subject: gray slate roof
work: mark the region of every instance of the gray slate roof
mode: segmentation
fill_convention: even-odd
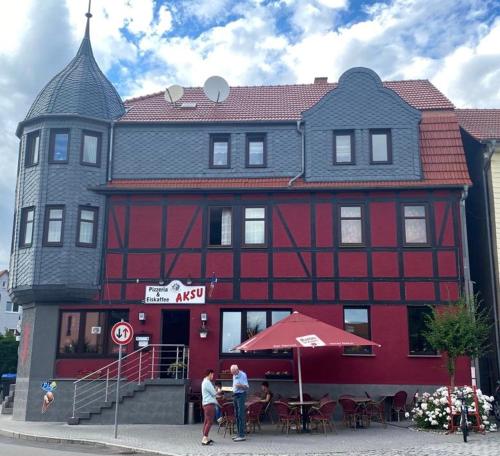
[[[97,65],[93,55],[89,34],[89,27],[88,22],[84,38],[76,55],[67,66],[50,81],[40,92],[29,110],[25,121],[46,114],[73,114],[109,120],[119,117],[126,112],[122,101],[116,90]]]

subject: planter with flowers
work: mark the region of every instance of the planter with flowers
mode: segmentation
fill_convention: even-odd
[[[480,422],[478,426],[476,417],[472,414],[476,412],[476,406],[474,398],[474,392],[471,387],[466,386],[462,387],[455,387],[451,395],[451,409],[450,406],[450,400],[447,387],[441,387],[432,394],[425,392],[416,396],[415,405],[411,412],[412,418],[418,428],[436,430],[449,430],[451,419],[459,420],[462,402],[457,397],[463,395],[466,399],[468,407],[469,415],[468,419],[473,427],[476,426],[481,430],[488,431],[497,431],[496,424],[490,421],[490,411],[492,407],[493,398],[482,394],[481,390],[477,389],[477,402],[479,410]]]

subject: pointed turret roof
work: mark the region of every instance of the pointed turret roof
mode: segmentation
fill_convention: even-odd
[[[86,28],[84,37],[76,55],[67,66],[46,85],[38,95],[27,114],[25,121],[45,114],[71,114],[109,120],[119,117],[126,112],[122,101],[116,90],[97,65],[92,51],[89,28],[90,13],[88,11]]]

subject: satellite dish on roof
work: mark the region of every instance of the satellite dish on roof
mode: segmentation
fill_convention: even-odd
[[[219,76],[210,76],[206,81],[203,88],[205,95],[211,100],[217,103],[222,102],[227,99],[230,89],[228,84],[225,79]]]
[[[184,90],[182,86],[178,85],[174,84],[176,85],[172,85],[165,90],[165,92],[164,96],[166,101],[172,103],[174,103],[179,100],[183,96],[184,92]]]

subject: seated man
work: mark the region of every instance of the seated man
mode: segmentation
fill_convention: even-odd
[[[273,394],[270,389],[269,384],[267,381],[263,381],[261,385],[260,400],[260,402],[265,402],[263,403],[267,404],[272,401],[273,395]]]

